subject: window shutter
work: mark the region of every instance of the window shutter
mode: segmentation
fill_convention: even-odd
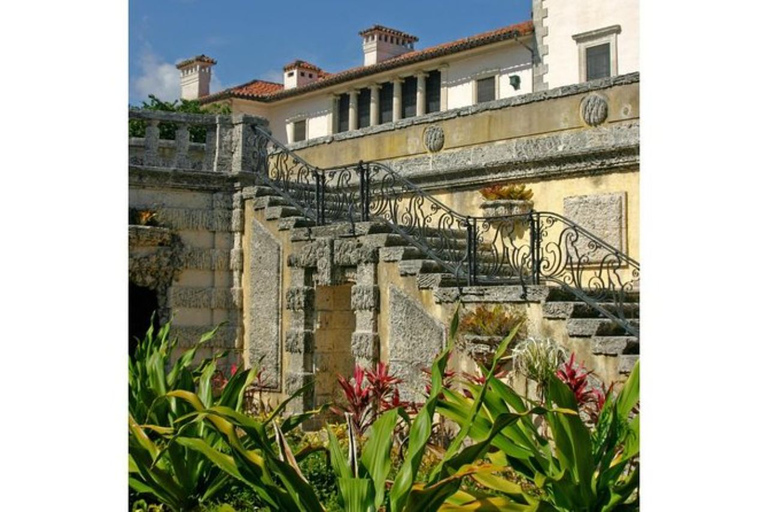
[[[496,99],[495,82],[495,77],[487,77],[489,78],[481,79],[476,81],[477,95],[477,103],[481,103],[490,101],[494,101]]]
[[[346,93],[339,95],[337,116],[338,120],[337,129],[339,133],[344,132],[349,130],[349,105],[350,99],[349,94]]]
[[[357,110],[358,114],[358,128],[362,128],[370,126],[370,111],[371,91],[369,88],[361,89],[358,95],[358,106]]]
[[[405,79],[402,85],[402,118],[415,117],[416,115],[417,79],[418,78],[412,76]]]
[[[439,70],[434,70],[429,73],[426,79],[426,113],[436,112],[440,111],[441,89],[441,74]]]
[[[587,81],[600,78],[609,77],[611,65],[610,60],[610,44],[608,43],[586,48],[586,63],[587,67],[586,78]]]
[[[293,123],[294,131],[294,136],[293,138],[294,142],[298,142],[306,140],[306,120],[300,120],[302,121],[297,121]]]
[[[389,82],[382,85],[379,98],[380,106],[380,123],[385,123],[393,121],[393,100],[394,88],[392,83]]]

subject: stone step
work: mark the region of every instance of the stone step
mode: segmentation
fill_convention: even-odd
[[[406,260],[398,262],[398,269],[401,276],[414,276],[419,274],[442,273],[446,270],[441,264],[429,259],[423,259],[421,260]]]
[[[385,248],[380,251],[380,258],[386,262],[396,262],[405,260],[422,259],[430,259],[429,255],[421,249],[410,245],[405,246]],[[438,252],[452,261],[464,260],[466,256],[465,252],[457,250],[437,251]],[[478,251],[478,261],[481,263],[493,263],[496,259],[496,255],[488,251]]]
[[[311,227],[315,226],[315,222],[302,216],[298,216],[294,217],[288,217],[280,218],[278,222],[278,231],[285,231],[294,229],[298,228]]]
[[[582,302],[582,299],[566,289],[559,287],[550,287],[550,291],[546,302]],[[640,299],[639,291],[634,290],[624,294],[624,302],[629,303],[637,303]],[[595,298],[599,302],[605,302],[607,298],[611,298],[611,296],[604,293],[595,292],[590,294],[588,291],[587,295]]]
[[[596,355],[608,355],[635,354],[639,354],[639,338],[632,336],[596,336],[592,338],[592,353]]]
[[[382,234],[391,233],[391,227],[386,224],[368,221],[351,223],[347,222],[337,222],[320,226],[296,229],[291,232],[291,241],[303,241],[323,237],[339,238],[364,236],[374,234]]]
[[[289,206],[292,204],[288,200],[280,196],[276,195],[262,195],[254,199],[254,210],[261,210],[269,207],[278,206]]]
[[[302,216],[302,212],[298,209],[292,206],[270,206],[265,209],[265,218],[268,220],[275,220],[287,217],[291,217]]]
[[[567,320],[566,327],[569,336],[574,337],[586,337],[601,336],[626,335],[626,330],[612,320],[603,318],[572,318]],[[639,328],[639,322],[636,320],[630,320],[629,323]]]
[[[619,355],[619,372],[626,375],[630,374],[636,363],[639,359],[639,355]]]
[[[582,302],[572,302],[560,301],[548,302],[543,305],[543,318],[552,319],[585,318],[601,318],[605,316],[598,310],[586,303]],[[621,309],[625,318],[630,318],[634,319],[639,318],[639,303],[634,302],[623,304]],[[609,311],[613,312],[618,310],[617,306],[613,303],[608,303],[604,302],[598,304]]]

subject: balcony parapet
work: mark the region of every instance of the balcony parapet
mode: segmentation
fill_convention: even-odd
[[[228,174],[237,174],[253,168],[253,153],[255,149],[255,141],[250,126],[256,125],[268,129],[268,122],[265,118],[243,114],[228,115],[196,114],[130,109],[128,119],[145,121],[145,137],[130,137],[129,142],[129,165],[133,167],[156,168],[171,170],[198,171]],[[175,139],[160,139],[160,123],[171,123],[175,128]],[[205,142],[191,142],[190,130],[198,127],[205,130]]]

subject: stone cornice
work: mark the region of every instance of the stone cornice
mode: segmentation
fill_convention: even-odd
[[[639,121],[628,121],[599,127],[506,141],[502,144],[494,143],[432,154],[383,162],[425,190],[475,186],[506,180],[550,179],[560,177],[573,177],[625,171],[635,171],[639,169]]]
[[[220,192],[234,189],[238,183],[242,186],[253,185],[256,177],[250,173],[227,174],[198,171],[172,170],[161,168],[130,165],[129,170],[129,187],[157,187],[192,190],[216,191]]]

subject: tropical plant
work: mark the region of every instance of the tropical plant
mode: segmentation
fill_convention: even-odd
[[[479,191],[485,199],[490,201],[495,200],[516,200],[531,201],[534,192],[522,184],[496,184],[482,189]]]
[[[603,407],[606,399],[606,391],[593,385],[590,381],[593,372],[585,369],[583,362],[576,366],[575,361],[575,355],[573,352],[570,358],[567,362],[563,363],[556,373],[556,377],[562,381],[573,393],[580,410],[584,411],[588,416],[592,422],[596,422]]]
[[[338,382],[342,389],[344,396],[344,402],[338,402],[331,406],[331,411],[340,416],[344,417],[347,412],[350,416],[352,426],[356,435],[362,435],[382,413],[394,408],[407,405],[406,403],[401,401],[397,385],[403,381],[389,374],[388,367],[385,363],[379,361],[373,369],[365,369],[356,364],[352,379],[347,379],[338,374]]]
[[[430,392],[425,403],[412,420],[398,407],[386,412],[372,425],[369,436],[359,451],[356,437],[350,434],[348,456],[344,456],[337,439],[329,431],[329,445],[332,465],[337,475],[341,501],[345,510],[374,512],[384,506],[387,511],[396,512],[412,511],[431,512],[441,509],[447,499],[457,493],[464,478],[471,475],[489,475],[505,469],[483,461],[498,434],[533,412],[546,413],[546,409],[538,408],[522,412],[510,412],[497,418],[485,436],[469,446],[464,446],[473,420],[479,413],[480,399],[476,408],[467,412],[467,422],[453,439],[440,460],[433,468],[425,480],[416,481],[432,431],[435,411],[444,389],[443,380],[448,357],[455,341],[459,320],[458,310],[452,321],[448,345],[432,364]],[[388,479],[392,466],[390,455],[393,443],[393,432],[399,418],[408,425],[408,443],[404,458],[390,487]],[[515,335],[514,329],[502,343],[485,376],[492,376],[502,354]],[[487,382],[481,388],[481,394],[487,387]]]
[[[537,382],[540,392],[549,380],[550,376],[556,372],[565,359],[565,350],[552,339],[542,339],[530,337],[515,345],[511,354],[512,365],[515,370],[527,378]]]
[[[248,373],[238,368],[215,397],[213,377],[217,369],[217,361],[224,353],[205,360],[194,367],[193,362],[200,347],[215,335],[216,329],[203,335],[199,341],[173,361],[171,357],[178,342],[169,338],[170,323],[162,325],[156,336],[152,325],[137,346],[134,358],[129,363],[129,487],[139,496],[156,500],[174,511],[196,510],[200,505],[228,488],[232,479],[199,453],[175,442],[174,438],[176,422],[194,411],[186,402],[173,396],[177,392],[191,393],[207,406],[226,406],[238,410],[242,408],[245,389],[254,379],[257,371],[254,367]],[[214,431],[202,423],[188,425],[184,433],[213,446],[221,445]]]
[[[462,316],[458,331],[463,334],[470,334],[482,336],[505,336],[518,326],[516,337],[517,338],[526,336],[525,323],[525,315],[517,312],[507,310],[498,304],[492,308],[482,305]]]
[[[533,418],[525,417],[501,431],[493,440],[493,446],[499,450],[488,455],[494,463],[511,468],[520,481],[482,474],[472,475],[473,480],[483,487],[483,491],[461,491],[450,498],[449,504],[454,507],[470,507],[474,510],[532,510],[582,511],[638,510],[639,460],[639,413],[633,413],[638,403],[639,381],[639,363],[619,393],[608,397],[593,431],[576,413],[579,404],[572,390],[552,373],[548,377],[543,404],[547,412]],[[465,382],[471,396],[448,390],[437,411],[455,421],[475,440],[487,438],[498,419],[513,411],[522,412],[530,409],[530,402],[516,393],[511,387],[495,377],[489,376],[484,387]],[[460,508],[447,508],[443,510],[460,510]],[[476,416],[470,413],[480,410]]]

